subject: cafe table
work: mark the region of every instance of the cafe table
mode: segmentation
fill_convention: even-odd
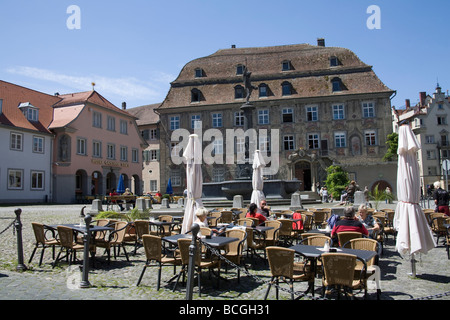
[[[165,232],[165,226],[169,226],[169,230],[172,231],[174,226],[181,223],[179,222],[181,221],[165,221],[153,220],[149,220],[150,228],[150,230],[152,226],[158,227],[157,228],[161,234],[164,234]]]
[[[214,236],[210,238],[201,238],[202,242],[203,242],[215,248],[220,248],[228,244],[239,240],[238,238],[232,237]],[[177,244],[178,239],[192,239],[192,234],[175,234],[177,235],[166,236],[168,237],[163,237],[162,240],[166,241],[174,245],[178,245]]]
[[[309,282],[309,286],[305,293],[311,292],[314,296],[314,280],[316,273],[317,259],[324,253],[328,253],[328,251],[325,251],[323,247],[319,246],[314,246],[298,244],[290,247],[292,249],[297,253],[307,258],[311,263],[312,270],[314,271],[314,275],[313,280]],[[360,260],[367,266],[367,262],[375,256],[376,256],[377,252],[373,251],[344,248],[338,247],[340,248],[332,248],[332,252],[341,253],[351,254],[356,256]]]
[[[87,229],[86,225],[76,224],[57,224],[55,225],[44,225],[44,229],[45,228],[52,231],[53,234],[56,231],[58,226],[62,226],[70,228],[76,233],[80,233],[84,235],[85,234]],[[114,231],[114,227],[92,225],[91,225],[89,226],[90,238],[90,239],[94,239],[93,235],[94,236],[96,232],[103,232]]]

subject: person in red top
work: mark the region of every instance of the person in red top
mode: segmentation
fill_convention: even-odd
[[[120,208],[122,212],[125,209],[123,208],[121,203],[116,201],[117,200],[111,200],[112,203],[117,204]],[[116,196],[120,195],[120,194],[116,192],[116,189],[112,189],[112,193],[111,191],[110,196]]]
[[[355,232],[359,232],[368,237],[368,230],[364,226],[359,220],[355,218],[355,212],[353,207],[346,207],[344,210],[344,218],[337,221],[331,232],[331,238],[334,240],[332,241],[337,243],[337,233],[347,231]]]
[[[260,224],[264,223],[267,219],[265,216],[257,212],[258,207],[257,206],[255,203],[251,203],[249,207],[249,210],[246,215],[247,218],[256,218],[259,220],[259,224]]]

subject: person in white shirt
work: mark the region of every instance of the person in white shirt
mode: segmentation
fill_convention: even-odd
[[[208,210],[204,208],[201,208],[197,209],[195,214],[196,216],[194,223],[196,223],[201,227],[209,227],[208,224],[207,220]]]

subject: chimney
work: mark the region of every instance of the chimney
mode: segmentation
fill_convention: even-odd
[[[232,46],[231,44],[231,48],[234,48],[232,49],[236,48],[236,46],[234,43]]]
[[[126,110],[126,102],[122,102],[122,109],[125,110]]]
[[[426,92],[420,92],[420,104],[421,106],[425,106]]]
[[[317,46],[325,47],[325,39],[323,38],[318,38],[317,41]]]
[[[410,107],[410,99],[406,99],[405,101],[406,105],[406,109],[409,109]]]

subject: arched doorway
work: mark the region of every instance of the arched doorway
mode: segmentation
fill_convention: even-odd
[[[116,189],[117,187],[117,181],[115,173],[111,171],[112,172],[108,172],[106,176],[106,187],[108,195],[111,191],[112,193],[112,189]]]
[[[375,182],[374,182],[371,188],[371,192],[373,193],[375,189],[375,188],[378,184],[378,191],[381,192],[385,191],[388,186],[391,190],[391,191],[393,190],[392,187],[387,181],[383,180],[379,180]]]
[[[302,183],[300,187],[300,191],[311,191],[312,189],[312,178],[311,165],[309,162],[305,161],[300,161],[296,163],[295,164],[294,172],[295,178],[296,178],[301,181],[302,181]]]
[[[134,186],[134,194],[138,195],[142,194],[142,188],[141,181],[138,175],[134,175],[133,174],[132,179]]]
[[[88,194],[88,190],[87,189],[88,183],[87,174],[85,170],[80,169],[76,171],[75,178],[75,187],[76,199],[78,200],[82,200],[83,196],[84,196]]]
[[[100,194],[102,194],[102,187],[101,189],[102,183],[101,185],[102,178],[102,174],[98,171],[96,171],[92,173],[90,194],[94,196]]]

